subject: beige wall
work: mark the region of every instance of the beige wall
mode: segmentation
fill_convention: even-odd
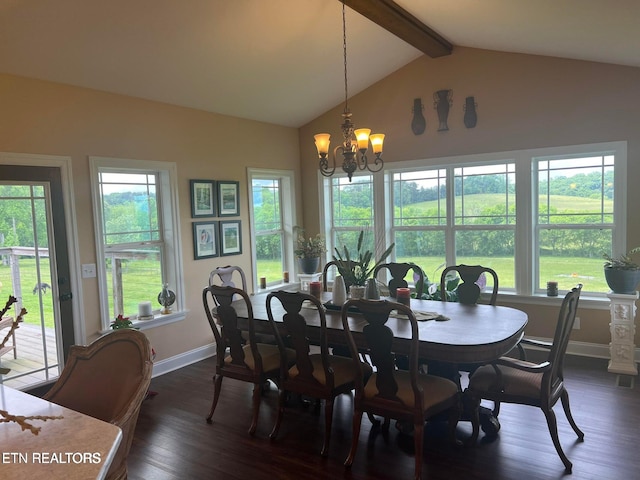
[[[251,273],[247,180],[247,167],[266,167],[299,171],[299,151],[297,130],[112,94],[0,74],[0,152],[71,156],[81,263],[96,263],[96,258],[89,176],[88,156],[97,156],[177,162],[186,301],[186,306],[190,311],[185,321],[161,327],[145,330],[153,344],[160,360],[209,344],[214,340],[202,308],[201,297],[202,288],[207,284],[209,271],[214,267],[231,263],[240,265],[247,273]],[[243,244],[243,255],[193,261],[192,231],[189,195],[189,179],[239,180]],[[97,312],[98,288],[96,279],[82,279],[87,338],[92,340],[100,328]]]
[[[482,153],[624,140],[628,142],[628,246],[634,247],[640,244],[640,220],[633,205],[640,203],[640,189],[635,187],[640,175],[640,69],[547,57],[505,53],[465,48],[456,48],[451,56],[434,59],[423,56],[349,100],[354,123],[386,134],[384,156],[385,162],[421,160],[428,166],[431,158]],[[342,104],[300,129],[301,160],[305,227],[311,232],[318,229],[318,211],[317,156],[313,142],[313,134],[325,131],[332,134],[333,146],[339,141]],[[609,343],[608,311],[581,309],[581,330],[573,332],[572,340],[602,344]],[[551,338],[558,308],[518,305],[530,313],[529,334]],[[433,107],[433,92],[442,89],[453,89],[453,103],[449,117],[449,132],[437,132],[437,115]],[[423,135],[415,136],[411,129],[413,99],[421,97],[428,127]],[[463,123],[463,106],[466,96],[474,96],[477,104],[478,123],[474,129],[466,129]]]

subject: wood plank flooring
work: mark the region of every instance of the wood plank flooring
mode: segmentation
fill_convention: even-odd
[[[278,438],[272,442],[268,437],[275,419],[278,392],[274,388],[263,396],[260,419],[255,437],[247,435],[250,419],[251,385],[225,378],[220,400],[211,425],[205,422],[213,395],[212,375],[215,363],[213,358],[153,379],[151,389],[159,393],[143,403],[129,459],[129,480],[222,479],[229,480],[296,479],[397,479],[412,478],[414,465],[413,439],[400,434],[392,425],[387,435],[373,427],[365,416],[362,423],[358,450],[352,469],[345,469],[342,464],[350,447],[352,398],[345,394],[336,401],[330,451],[328,458],[319,457],[324,424],[323,415],[292,401],[287,409]],[[630,388],[615,387],[615,375],[608,374],[606,360],[578,357],[567,357],[565,373],[574,419],[586,435],[583,443],[578,442],[564,415],[560,404],[556,405],[560,439],[566,454],[574,464],[572,475],[565,475],[563,466],[552,444],[542,411],[532,407],[503,404],[500,412],[501,430],[496,440],[489,441],[481,434],[477,447],[457,447],[447,444],[445,424],[428,423],[425,434],[423,479],[518,480],[541,479],[606,480],[639,478],[640,464],[638,441],[640,434],[640,387]],[[471,431],[469,422],[461,422],[457,430],[460,439],[467,438]]]

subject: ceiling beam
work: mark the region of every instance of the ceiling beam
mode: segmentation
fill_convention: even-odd
[[[433,58],[450,55],[453,48],[452,44],[401,7],[392,0],[344,0],[344,4],[351,8],[421,51]]]

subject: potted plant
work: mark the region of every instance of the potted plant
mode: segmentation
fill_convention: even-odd
[[[299,268],[303,274],[312,274],[317,272],[320,262],[320,257],[327,251],[325,239],[321,234],[311,237],[306,238],[304,229],[300,227],[296,226],[294,230],[296,234],[296,246],[294,253],[298,259]]]
[[[364,229],[359,234],[357,244],[357,249],[354,256],[344,244],[342,254],[337,247],[333,259],[336,263],[337,269],[344,279],[345,283],[350,285],[350,293],[352,297],[363,297],[365,284],[370,277],[377,266],[383,263],[393,250],[395,243],[392,243],[383,253],[377,261],[373,262],[373,252],[367,249],[363,249],[364,237]]]
[[[635,254],[640,252],[640,247],[636,247],[624,254],[614,257],[606,253],[602,254],[605,260],[604,267],[605,278],[609,287],[613,293],[620,294],[635,294],[637,285],[640,281],[640,266],[631,259],[631,255]]]

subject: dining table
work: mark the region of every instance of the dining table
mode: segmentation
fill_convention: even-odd
[[[469,363],[490,363],[512,350],[523,336],[528,319],[526,312],[510,307],[479,304],[469,305],[453,302],[432,301],[411,298],[410,306],[418,319],[419,341],[419,358],[423,359],[456,364]],[[321,292],[321,300],[325,306],[328,342],[332,345],[347,345],[342,323],[340,307],[332,306],[330,292]],[[405,316],[397,315],[390,318],[387,324],[394,334],[393,351],[399,354],[408,354],[410,346],[411,332],[410,324]],[[251,303],[256,331],[262,333],[273,333],[268,322],[266,303],[268,291],[251,296]],[[301,310],[308,326],[308,334],[312,342],[319,339],[320,321],[318,311],[310,305]],[[349,325],[357,345],[363,346],[362,329],[365,323],[361,314],[352,310],[348,315]],[[247,319],[247,310],[243,301],[237,301],[233,304],[240,321]],[[284,310],[278,301],[272,304],[275,322],[281,322]]]
[[[5,480],[23,479],[36,480],[84,480],[105,478],[122,438],[121,429],[117,426],[61,406],[13,388],[0,384],[0,479]]]

